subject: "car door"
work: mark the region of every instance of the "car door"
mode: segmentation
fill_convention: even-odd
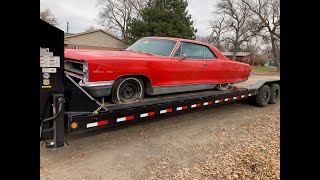
[[[207,67],[207,62],[204,58],[203,50],[203,46],[199,44],[186,42],[181,41],[179,46],[175,52],[172,59],[172,63],[174,67],[173,76],[172,76],[175,82],[181,84],[200,84],[205,82],[205,75]],[[186,55],[186,58],[184,59],[181,58],[182,55]]]
[[[218,58],[210,48],[206,46],[204,46],[205,48],[204,53],[204,57],[207,61],[208,63],[207,74],[207,78],[208,82],[215,84],[225,83],[226,82],[230,81],[230,74],[232,74],[230,67],[229,65],[228,67],[228,62],[224,60]]]

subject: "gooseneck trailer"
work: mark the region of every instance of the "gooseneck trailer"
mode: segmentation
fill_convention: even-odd
[[[86,132],[108,127],[112,125],[144,120],[148,120],[162,116],[167,116],[200,109],[211,108],[218,105],[247,99],[251,99],[257,106],[263,107],[269,104],[277,103],[280,93],[280,79],[263,79],[249,83],[244,86],[234,86],[230,89],[225,91],[219,91],[209,90],[158,96],[147,97],[141,102],[130,104],[113,104],[107,103],[103,100],[94,98],[74,81],[74,79],[64,72],[63,54],[64,50],[64,37],[62,31],[40,20],[40,124],[40,141],[45,142],[48,148],[55,148],[62,147],[66,144],[65,140],[67,136]]]

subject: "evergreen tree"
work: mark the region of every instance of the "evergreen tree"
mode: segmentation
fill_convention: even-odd
[[[137,40],[143,37],[148,36],[158,36],[175,37],[189,39],[195,39],[195,34],[197,31],[193,26],[193,22],[191,19],[191,15],[188,15],[188,11],[186,9],[189,3],[185,0],[149,0],[146,6],[140,13],[140,18],[133,18],[130,24],[129,33],[130,31],[130,43],[133,43]]]

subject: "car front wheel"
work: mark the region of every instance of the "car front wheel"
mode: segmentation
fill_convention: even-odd
[[[118,104],[128,104],[141,101],[144,95],[144,87],[143,82],[140,78],[134,77],[122,77],[117,80],[116,81],[112,89],[112,99],[113,103]]]

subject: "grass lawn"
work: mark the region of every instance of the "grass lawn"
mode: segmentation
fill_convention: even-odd
[[[259,74],[274,75],[279,75],[279,72],[277,72],[277,67],[269,66],[251,66],[252,70],[252,73],[255,74]]]

